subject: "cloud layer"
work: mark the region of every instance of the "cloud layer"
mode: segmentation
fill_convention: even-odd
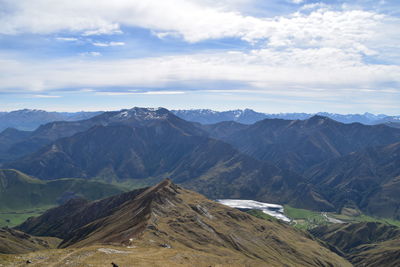
[[[131,0],[89,0],[71,1],[37,0],[24,1],[0,0],[0,37],[9,38],[28,35],[49,37],[56,41],[85,50],[76,51],[75,56],[56,56],[39,60],[16,52],[12,54],[0,50],[0,93],[26,93],[38,95],[45,91],[76,90],[87,88],[104,93],[105,88],[118,88],[116,94],[124,93],[135,94],[131,90],[146,88],[145,92],[158,91],[182,92],[175,89],[182,88],[187,91],[199,91],[211,88],[228,92],[246,90],[250,93],[276,92],[283,96],[314,96],[327,97],[351,90],[381,94],[390,94],[397,98],[400,91],[400,37],[398,33],[400,19],[392,13],[375,10],[368,6],[363,6],[357,1],[346,4],[340,3],[291,0],[283,1],[288,7],[288,12],[271,16],[264,16],[247,12],[262,2],[255,0],[216,1],[204,0],[149,0],[145,1]],[[202,44],[204,49],[190,50],[186,49],[167,55],[150,55],[130,57],[122,54],[110,58],[106,52],[132,48],[132,42],[138,42],[133,33],[131,39],[124,39],[132,29],[144,29],[152,34],[147,39],[158,38],[160,47],[174,42],[181,47],[191,47],[196,44]],[[226,42],[231,39],[232,46],[214,51],[206,46],[207,42]],[[266,8],[276,6],[277,1],[269,0]],[[236,45],[238,39],[244,45]],[[134,49],[141,48],[139,42]]]

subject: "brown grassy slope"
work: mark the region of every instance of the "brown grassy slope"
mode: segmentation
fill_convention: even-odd
[[[356,249],[358,250],[351,255],[350,255],[349,259],[355,266],[372,267],[376,266],[395,267],[400,266],[400,238],[396,239],[390,240],[378,243],[369,244],[360,246]]]
[[[400,228],[382,223],[370,222],[361,222],[363,223],[343,224],[338,224],[323,226],[315,228],[310,231],[313,235],[327,243],[332,249],[345,257],[356,266],[383,266],[387,267],[394,266],[400,266]]]
[[[29,235],[20,231],[15,230],[8,228],[0,228],[0,254],[3,253],[7,254],[12,253],[14,254],[19,253],[26,253],[34,251],[46,249],[55,248],[60,244],[61,240],[57,238],[45,237],[38,237]]]
[[[113,246],[106,246],[93,246],[85,248],[63,249],[39,251],[27,254],[13,255],[0,255],[0,266],[5,267],[27,266],[26,261],[29,260],[32,262],[29,266],[36,267],[57,267],[61,266],[98,267],[110,267],[112,261],[121,267],[184,267],[210,267],[246,267],[269,266],[277,266],[276,264],[272,264],[259,259],[254,259],[226,250],[226,256],[221,256],[194,250],[188,248],[184,249],[152,247],[141,247],[129,248]],[[282,266],[283,264],[277,265]]]
[[[166,243],[174,250],[204,255],[208,255],[212,258],[219,257],[226,261],[231,258],[236,258],[252,262],[265,263],[265,266],[281,266],[285,264],[292,266],[349,266],[348,262],[321,246],[304,234],[282,223],[265,221],[207,199],[201,195],[181,188],[175,185],[169,180],[165,180],[159,184],[149,188],[116,207],[111,212],[104,216],[75,229],[71,228],[69,235],[64,235],[65,239],[60,247],[73,248],[81,248],[100,244],[132,246],[165,249],[159,246]],[[49,218],[52,214],[45,214],[36,220],[35,225],[32,229],[28,222],[20,227],[28,231],[38,228],[38,222],[42,218]],[[90,210],[83,209],[84,213],[72,216],[83,218],[90,215]],[[50,212],[60,214],[56,209]],[[108,201],[114,201],[112,196]]]

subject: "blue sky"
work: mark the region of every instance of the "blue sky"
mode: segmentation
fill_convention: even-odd
[[[318,1],[304,0],[138,0],[82,0],[78,1],[34,0],[26,1],[0,0],[0,102],[2,111],[28,108],[63,111],[92,110],[112,110],[136,106],[163,107],[174,109],[207,108],[219,110],[250,108],[265,112],[313,112],[360,113],[367,112],[400,115],[400,2],[395,0]]]

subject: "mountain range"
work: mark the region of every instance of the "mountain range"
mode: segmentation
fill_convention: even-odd
[[[280,167],[290,169],[301,173],[305,170],[318,163],[329,159],[339,157],[366,147],[390,144],[400,140],[400,130],[383,125],[377,125],[371,126],[358,123],[344,124],[322,116],[317,115],[305,120],[266,119],[245,127],[240,124],[227,125],[227,123],[221,123],[214,126],[208,126],[208,128],[212,128],[211,135],[216,138],[231,144],[241,151],[260,160],[267,160],[275,163]]]
[[[212,125],[203,125],[186,121],[163,108],[156,109],[135,108],[113,112],[106,112],[87,120],[72,122],[55,122],[44,125],[29,134],[13,129],[15,133],[7,135],[9,129],[0,135],[0,141],[9,145],[5,151],[3,168],[16,169],[43,180],[66,178],[81,178],[112,183],[137,184],[152,184],[168,176],[175,182],[213,198],[233,198],[252,199],[271,203],[288,204],[301,208],[329,211],[351,207],[370,214],[398,218],[397,199],[390,189],[392,184],[396,184],[396,172],[389,168],[399,163],[392,153],[378,153],[386,163],[380,173],[370,178],[363,178],[365,171],[360,171],[336,187],[324,178],[343,176],[348,162],[353,162],[357,165],[348,164],[351,171],[360,165],[356,160],[350,161],[346,158],[365,149],[377,149],[381,146],[389,146],[400,141],[400,130],[383,125],[344,124],[322,116],[314,116],[306,120],[265,119],[252,125],[246,125],[235,122],[224,122]],[[374,204],[376,199],[385,199],[385,213]],[[337,167],[327,168],[325,164],[337,160]],[[333,170],[328,176],[317,177],[328,170]],[[365,181],[364,185],[356,183],[359,179]],[[15,156],[16,149],[20,158]]]
[[[167,176],[177,182],[213,198],[226,198],[230,197],[245,198],[256,198],[263,201],[275,201],[287,203],[302,207],[302,201],[321,209],[332,209],[331,205],[324,201],[310,188],[303,185],[301,176],[290,171],[283,170],[268,162],[259,161],[240,152],[227,143],[208,137],[206,132],[195,125],[181,119],[164,109],[151,110],[135,108],[130,110],[113,113],[105,113],[88,121],[79,122],[90,126],[98,122],[103,123],[87,130],[58,140],[42,148],[36,152],[12,162],[3,164],[5,168],[13,168],[44,180],[69,177],[98,179],[108,182],[119,182],[134,181],[141,184],[145,183],[150,184]],[[292,196],[301,195],[301,201]],[[74,127],[76,123],[69,123]],[[52,129],[58,129],[53,127],[45,127]],[[302,191],[296,195],[295,191]],[[63,133],[68,132],[62,128]]]
[[[352,123],[356,122],[369,125],[392,123],[397,127],[400,122],[400,116],[390,116],[382,114],[375,115],[370,113],[358,114],[340,114],[324,112],[312,113],[280,113],[274,114],[257,112],[251,109],[223,111],[216,111],[208,109],[193,109],[189,110],[171,110],[174,114],[186,120],[196,122],[203,124],[213,124],[225,121],[233,121],[245,124],[252,124],[265,119],[303,120],[308,119],[316,115],[330,118],[339,122],[346,123]]]
[[[101,112],[62,112],[51,112],[40,110],[36,110],[25,109],[8,112],[0,112],[0,132],[7,128],[15,128],[21,130],[30,131],[35,129],[41,125],[44,124],[55,121],[73,121],[87,119],[96,115],[100,114]]]
[[[354,266],[394,266],[398,264],[400,232],[398,227],[376,222],[346,223],[332,224],[329,212],[364,214],[386,218],[399,219],[400,129],[382,124],[343,123],[320,115],[291,120],[267,117],[249,125],[233,120],[207,124],[185,120],[166,109],[133,108],[110,112],[104,112],[78,121],[55,121],[44,124],[32,131],[9,128],[0,133],[0,213],[56,205],[38,217],[31,217],[14,229],[6,228],[0,229],[0,260],[12,266],[28,262],[45,266],[81,265],[108,266],[112,262],[121,266],[130,265],[133,259],[139,265],[150,266],[208,266],[218,264],[233,266]],[[316,210],[327,219],[321,225],[306,232],[299,230],[288,224],[255,212],[244,213],[209,200],[200,194],[212,199],[250,199],[268,203],[285,204],[297,208]],[[28,253],[23,256],[3,256],[1,253]],[[141,188],[127,192],[127,188]]]
[[[225,121],[233,121],[245,124],[252,124],[258,121],[265,119],[303,120],[308,119],[315,115],[324,116],[343,123],[350,123],[357,122],[369,125],[382,124],[386,124],[392,127],[400,128],[400,116],[390,116],[382,114],[375,115],[370,113],[358,114],[340,114],[323,112],[315,113],[280,113],[274,114],[257,112],[251,109],[222,111],[215,111],[207,109],[193,109],[189,110],[171,110],[172,113],[185,120],[205,124],[213,124]],[[57,121],[75,121],[88,119],[103,113],[102,111],[90,112],[50,112],[42,110],[36,110],[24,109],[7,112],[0,112],[0,132],[8,128],[13,128],[24,131],[32,131],[44,124]]]

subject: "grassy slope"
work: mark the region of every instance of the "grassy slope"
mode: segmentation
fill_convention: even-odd
[[[330,215],[333,219],[334,218],[348,222],[379,222],[384,223],[395,226],[400,227],[400,221],[386,218],[381,218],[373,217],[363,214],[362,214],[358,216],[351,216],[340,214],[332,214]]]
[[[319,212],[312,211],[303,209],[294,208],[288,205],[285,205],[284,208],[285,215],[289,218],[293,220],[293,225],[297,228],[306,230],[315,227],[319,225],[328,224],[328,222],[326,218]]]
[[[32,236],[27,234],[13,229],[7,228],[0,228],[0,253],[9,254],[13,254],[26,253],[39,250],[55,248],[59,245],[62,240],[57,238],[49,237],[38,237]]]
[[[400,239],[396,239],[374,244],[367,244],[360,247],[360,252],[352,254],[349,258],[355,266],[372,266],[370,267],[379,266],[400,266]]]
[[[327,243],[332,248],[350,261],[356,266],[399,266],[400,262],[400,228],[383,223],[371,222],[360,222],[362,223],[338,224],[334,224],[327,226],[323,226],[312,229],[310,233],[317,238]]]
[[[44,206],[31,209],[22,210],[10,211],[0,211],[0,227],[13,227],[20,224],[30,217],[33,217],[38,216],[42,214],[48,209],[54,206],[51,205],[49,206]]]
[[[285,215],[294,221],[293,224],[296,228],[307,230],[318,226],[330,224],[326,217],[320,212],[312,211],[303,209],[299,209],[291,207],[292,206],[285,205],[284,208]],[[354,223],[361,222],[379,222],[388,224],[400,227],[400,222],[392,219],[380,218],[373,217],[362,214],[356,214],[353,216],[349,215],[339,214],[330,212],[326,215],[331,218],[340,220],[346,222]]]
[[[279,221],[278,219],[259,210],[253,210],[255,209],[247,211],[245,212],[247,213],[261,219],[265,219],[266,220],[275,222]]]
[[[121,193],[123,190],[116,186],[99,182],[90,181],[82,179],[70,179],[68,178],[55,180],[43,181],[36,179],[15,170],[0,170],[0,226],[14,226],[19,224],[24,221],[29,217],[39,215],[49,208],[60,204],[72,197],[83,197],[90,200],[94,200]]]

